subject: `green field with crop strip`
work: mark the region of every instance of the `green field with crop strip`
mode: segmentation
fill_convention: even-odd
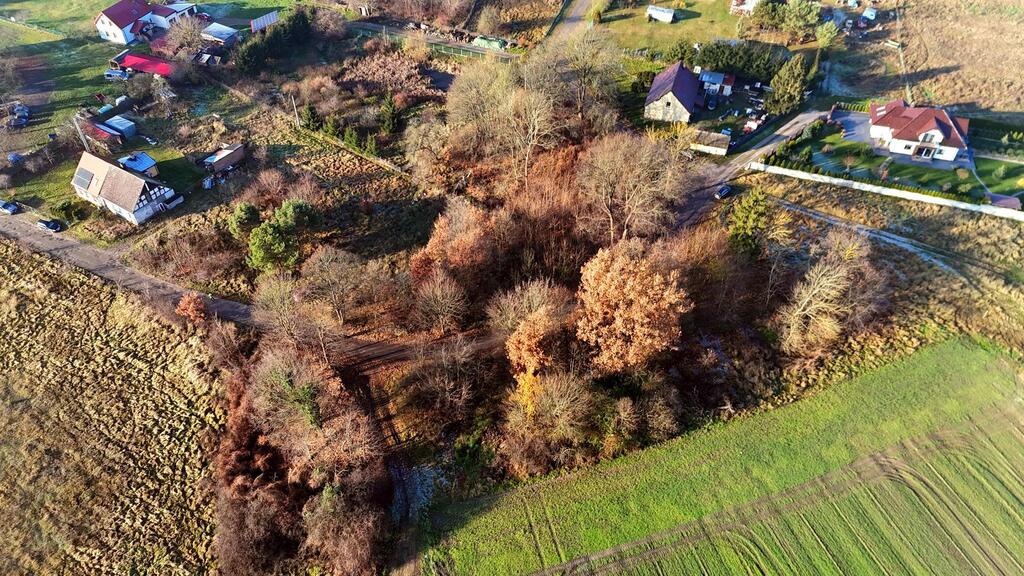
[[[662,446],[567,477],[549,480],[496,496],[451,505],[435,513],[433,531],[441,541],[427,555],[427,569],[436,562],[463,574],[506,574],[542,571],[562,573],[576,561],[582,571],[653,573],[705,572],[831,573],[1022,572],[1014,551],[1024,550],[1024,473],[1024,445],[1020,431],[1024,422],[1017,373],[1019,365],[997,351],[962,338],[929,347],[904,360],[834,386],[795,404],[705,428]]]

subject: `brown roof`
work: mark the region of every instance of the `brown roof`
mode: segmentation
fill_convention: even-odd
[[[966,148],[966,136],[969,126],[969,119],[951,116],[943,108],[921,107],[909,107],[904,100],[896,100],[880,105],[870,105],[871,124],[891,128],[894,138],[904,140],[918,140],[921,134],[933,130],[938,130],[943,136],[943,145],[959,148]]]
[[[134,212],[141,196],[145,192],[147,183],[157,186],[164,186],[159,181],[130,172],[87,152],[83,153],[75,173],[75,182],[80,184],[85,183],[78,178],[83,170],[92,176],[85,191],[90,195],[101,198],[130,212]]]

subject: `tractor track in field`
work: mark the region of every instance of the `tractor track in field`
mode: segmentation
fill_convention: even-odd
[[[941,486],[901,459],[902,455],[911,454],[915,460],[954,448],[953,453],[972,453],[967,438],[986,437],[993,431],[1011,426],[1019,436],[1024,420],[1024,411],[1019,404],[992,410],[955,426],[914,440],[906,441],[886,450],[862,458],[842,468],[832,471],[812,480],[730,510],[721,511],[643,538],[537,571],[534,575],[618,573],[642,563],[656,560],[697,543],[718,537],[735,538],[750,530],[752,524],[766,520],[785,512],[797,512],[875,482],[892,481],[909,490],[923,504],[934,503],[923,506],[946,535],[946,541],[959,548],[966,543],[972,550],[961,552],[969,564],[971,553],[982,557],[988,568],[1000,574],[1012,573],[1003,564],[1001,556],[987,547],[977,529],[982,524],[973,509],[959,510],[950,497],[960,498],[950,486]],[[1020,568],[1020,563],[1007,551],[1007,557]],[[941,475],[934,471],[940,482]],[[882,564],[872,556],[876,564]]]

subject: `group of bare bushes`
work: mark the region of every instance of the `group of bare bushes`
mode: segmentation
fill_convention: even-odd
[[[384,463],[385,445],[366,401],[366,392],[358,380],[347,380],[340,375],[351,360],[345,325],[352,311],[364,305],[381,304],[392,297],[389,288],[402,283],[378,265],[333,248],[322,247],[305,263],[300,274],[274,273],[260,277],[254,298],[254,315],[263,337],[240,334],[232,325],[211,325],[207,341],[227,381],[229,422],[218,453],[218,529],[216,543],[221,569],[230,574],[257,574],[312,566],[331,574],[372,574],[381,561],[388,520],[385,511],[390,500],[390,483]]]

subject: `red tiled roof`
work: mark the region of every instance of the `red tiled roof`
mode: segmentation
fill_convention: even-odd
[[[871,124],[891,128],[893,132],[893,138],[904,140],[918,140],[921,134],[935,129],[943,135],[943,145],[958,148],[966,148],[965,140],[969,125],[969,119],[951,116],[943,108],[919,107],[909,107],[904,100],[896,100],[882,105],[870,105]]]
[[[731,74],[725,74],[723,85],[727,86],[731,86],[734,85],[736,79],[735,75]]]
[[[175,10],[165,5],[160,5],[158,4],[151,7],[153,13],[159,16],[165,17],[170,16],[176,14]]]
[[[152,11],[150,5],[144,0],[119,0],[117,3],[100,12],[122,29],[123,28],[135,22]]]
[[[153,74],[165,77],[169,77],[173,74],[175,67],[173,63],[165,59],[149,55],[139,54],[128,54],[123,57],[119,63],[122,68],[130,68],[136,71]]]

